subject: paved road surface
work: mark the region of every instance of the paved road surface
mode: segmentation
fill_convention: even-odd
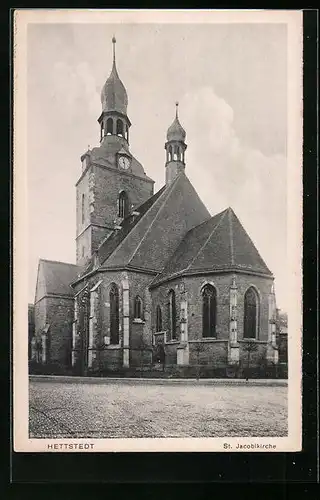
[[[195,381],[191,384],[175,383],[145,383],[141,380],[126,382],[108,380],[103,382],[77,383],[66,380],[61,383],[57,378],[40,380],[36,379],[30,380],[30,397],[29,426],[30,438],[107,438],[180,437],[278,437],[287,435],[287,387],[282,385],[244,384],[208,384]]]

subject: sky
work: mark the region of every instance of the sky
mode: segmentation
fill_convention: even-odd
[[[39,258],[75,263],[75,184],[81,173],[80,157],[86,150],[99,145],[99,127],[97,120],[101,112],[100,91],[111,70],[112,60],[112,35],[117,37],[116,52],[117,70],[128,92],[128,115],[132,124],[130,131],[130,150],[143,165],[147,174],[155,180],[155,192],[164,184],[166,131],[174,119],[175,102],[179,100],[179,120],[187,132],[186,173],[212,215],[231,206],[274,275],[278,307],[285,310],[287,306],[287,160],[287,33],[285,24],[209,24],[205,25],[179,24],[66,24],[28,24],[27,125],[29,301],[33,303]]]

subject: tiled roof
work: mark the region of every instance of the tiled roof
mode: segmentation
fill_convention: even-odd
[[[138,223],[146,213],[154,204],[162,194],[164,191],[166,186],[163,186],[162,188],[145,202],[134,210],[140,215],[130,215],[122,221],[121,225],[120,223],[121,230],[114,231],[105,241],[105,242],[101,244],[98,250],[98,254],[99,262],[104,263],[106,260],[120,244],[124,239],[132,230]]]
[[[107,251],[108,255],[102,267],[126,266],[159,272],[163,269],[165,263],[188,230],[209,218],[209,214],[192,185],[184,173],[181,173],[172,184],[162,189],[159,195],[145,211],[133,227],[121,240],[118,244],[110,245],[111,252]]]
[[[70,286],[70,284],[77,276],[80,273],[81,269],[78,265],[63,262],[40,259],[39,261],[35,300],[36,302],[46,295],[56,295],[73,296],[73,292]]]
[[[262,259],[252,241],[241,224],[239,220],[231,208],[229,208],[214,216],[207,221],[190,230],[183,239],[172,256],[166,264],[163,271],[153,280],[152,286],[177,276],[184,274],[202,272],[233,270],[254,272],[266,274],[272,276],[272,274]]]

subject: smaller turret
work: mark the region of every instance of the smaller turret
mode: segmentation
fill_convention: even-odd
[[[178,114],[178,101],[176,104],[176,115],[174,120],[172,124],[169,128],[167,132],[167,141],[165,145],[166,155],[166,184],[170,185],[180,172],[185,171],[185,151],[187,147],[185,143],[186,133],[179,121]]]

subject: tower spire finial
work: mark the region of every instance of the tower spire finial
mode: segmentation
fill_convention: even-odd
[[[179,103],[177,100],[175,104],[176,106],[176,117],[178,120],[178,109]]]
[[[112,40],[113,48],[113,62],[115,65],[115,49],[116,39],[114,35],[113,36]]]

